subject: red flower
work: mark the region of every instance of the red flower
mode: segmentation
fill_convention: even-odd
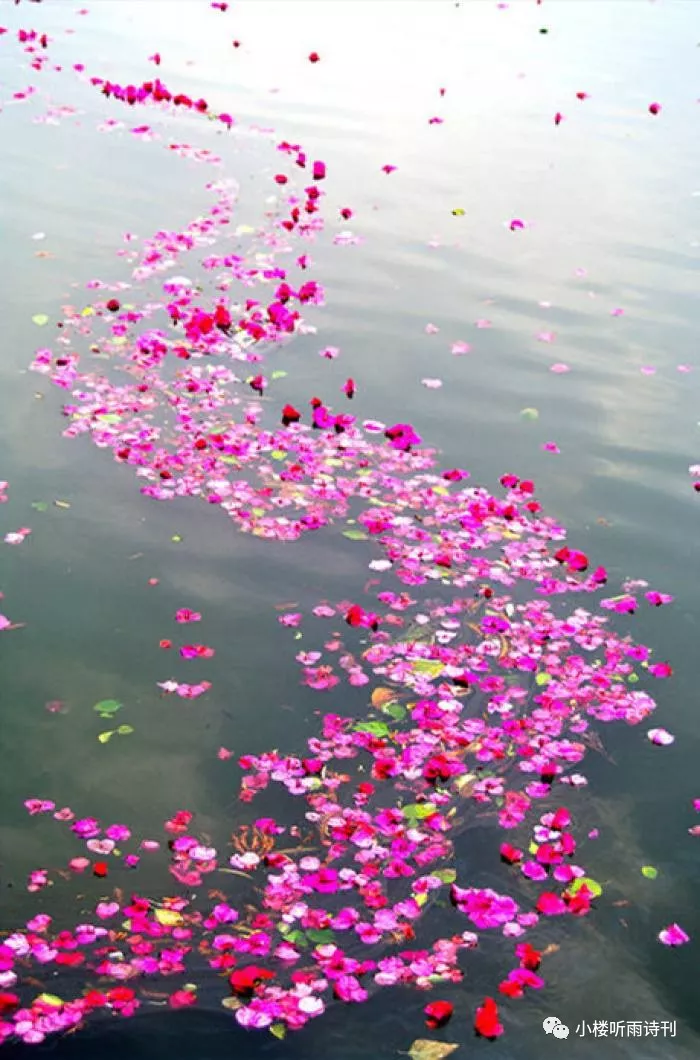
[[[519,959],[521,967],[522,967],[534,972],[539,968],[541,961],[542,954],[528,943],[521,943],[516,948],[516,955]]]
[[[116,299],[110,299],[106,304],[106,308],[111,312],[117,312],[120,308],[120,302]]]
[[[475,1031],[478,1036],[493,1040],[503,1034],[504,1030],[502,1025],[499,1021],[499,1017],[497,1004],[493,998],[487,997],[477,1009],[474,1024]]]
[[[345,619],[348,625],[355,627],[361,625],[364,615],[364,610],[357,604],[351,606],[346,614]]]
[[[521,861],[523,857],[523,852],[509,843],[503,843],[500,848],[500,856],[503,861],[508,864],[515,864]]]
[[[320,57],[317,52],[313,52],[309,54],[308,58],[311,63],[316,63],[320,61]]]
[[[110,1003],[119,1005],[128,1003],[134,1000],[135,996],[135,992],[133,989],[122,986],[117,986],[107,992],[107,998]]]
[[[256,985],[261,981],[273,979],[275,973],[266,969],[253,965],[238,969],[233,972],[229,978],[229,984],[233,992],[241,996],[247,997],[251,996]]]
[[[0,1015],[1,1015],[15,1008],[19,1007],[20,1001],[19,997],[13,993],[4,991],[0,991]]]
[[[55,958],[55,963],[58,965],[70,967],[76,967],[80,965],[84,962],[85,958],[84,954],[77,952],[60,952]]]
[[[524,994],[523,986],[518,982],[514,980],[506,979],[499,984],[499,992],[505,996],[513,998],[521,998]]]
[[[93,864],[93,875],[102,878],[108,876],[108,866],[106,862],[102,861],[98,861]]]
[[[424,1012],[426,1019],[426,1026],[432,1030],[438,1029],[444,1026],[450,1019],[454,1010],[452,1004],[446,1001],[439,1000],[430,1003],[424,1007]]]
[[[298,422],[301,418],[301,413],[288,403],[282,410],[282,422],[285,427],[290,425],[292,423]]]

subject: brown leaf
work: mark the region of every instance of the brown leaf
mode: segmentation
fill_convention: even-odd
[[[550,943],[542,952],[542,956],[543,958],[548,956],[559,951],[560,949],[560,944]]]
[[[395,701],[396,697],[394,692],[389,689],[380,687],[374,689],[371,695],[371,705],[377,709],[381,709],[390,703]]]

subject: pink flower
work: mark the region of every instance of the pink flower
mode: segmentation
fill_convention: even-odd
[[[654,676],[660,679],[666,678],[671,676],[673,672],[672,667],[667,662],[653,663],[648,668],[650,673]]]
[[[675,740],[674,736],[666,730],[662,728],[655,728],[648,730],[647,737],[652,743],[663,746],[671,745]]]
[[[656,102],[649,103],[648,109],[650,114],[655,115],[659,114],[662,108],[660,103]]]
[[[670,604],[673,600],[673,596],[653,590],[645,593],[645,599],[653,606],[658,607],[666,604]]]
[[[394,172],[398,168],[394,165],[386,164],[382,167],[382,171],[387,174]]]
[[[660,931],[658,937],[659,941],[668,946],[679,946],[690,942],[690,936],[675,922]]]
[[[197,1000],[196,990],[177,989],[169,998],[168,1001],[169,1007],[177,1009],[190,1006],[196,1004]]]
[[[566,904],[560,896],[551,892],[543,892],[540,896],[537,902],[536,907],[537,911],[547,916],[560,915],[564,914],[567,910]]]
[[[202,615],[187,608],[180,608],[175,615],[175,620],[179,623],[184,623],[197,622],[201,620]]]

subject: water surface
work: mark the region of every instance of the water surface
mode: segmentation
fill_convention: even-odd
[[[55,54],[124,82],[153,74],[146,57],[160,50],[163,78],[264,131],[224,134],[203,122],[148,113],[154,129],[219,152],[240,185],[240,223],[259,224],[273,194],[277,138],[299,141],[328,164],[330,203],[355,211],[309,247],[329,304],[309,316],[319,334],[298,337],[277,356],[289,373],[272,400],[302,404],[315,392],[334,402],[347,375],[357,379],[357,415],[414,422],[425,439],[487,486],[506,470],[534,478],[546,509],[568,526],[572,542],[609,568],[611,583],[638,576],[676,597],[673,607],[635,617],[635,634],[675,665],[674,680],[657,686],[660,719],[678,738],[667,750],[650,746],[639,729],[605,731],[606,755],[592,758],[584,814],[602,835],[584,854],[607,899],[589,923],[559,926],[561,950],[548,960],[544,995],[508,1005],[506,1037],[488,1048],[494,1059],[560,1055],[689,1059],[700,1054],[696,947],[669,952],[655,941],[659,928],[677,919],[693,937],[700,933],[694,885],[698,840],[687,835],[697,790],[697,503],[686,468],[698,459],[697,280],[699,233],[698,10],[694,0],[518,3],[240,3],[220,21],[205,3],[99,0],[80,18],[73,2],[3,8],[2,22],[12,28],[36,23],[58,38]],[[126,230],[142,235],[184,223],[209,204],[202,185],[216,173],[123,133],[95,132],[106,112],[122,120],[122,111],[76,80],[34,75],[43,95],[22,105],[6,101],[29,81],[12,48],[2,46],[1,263],[4,299],[0,391],[2,476],[11,482],[10,522],[34,527],[25,546],[0,551],[0,576],[7,611],[27,628],[2,640],[2,878],[8,922],[27,913],[23,882],[27,868],[61,858],[60,834],[27,822],[21,801],[32,794],[153,829],[178,806],[197,806],[201,827],[224,836],[238,818],[235,772],[215,757],[220,745],[240,753],[307,737],[319,698],[300,685],[288,635],[278,624],[275,604],[344,597],[366,581],[368,555],[329,529],[289,546],[239,536],[221,513],[186,501],[160,506],[141,497],[131,473],[85,442],[61,439],[60,394],[26,371],[40,337],[31,315],[89,303],[88,279],[127,279],[116,250]],[[389,1058],[423,1035],[420,994],[388,992],[357,1010],[340,1007],[285,1044],[238,1030],[226,1013],[150,1014],[52,1043],[34,1052],[69,1056]],[[202,611],[218,654],[203,673],[215,686],[204,702],[161,698],[155,683],[171,675],[157,644],[180,605]],[[677,1020],[676,1039],[544,1039],[541,1018],[554,1012],[573,1029],[582,1020]],[[494,987],[504,958],[487,944],[456,996],[465,1013]],[[92,703],[115,697],[135,735],[101,747]],[[79,111],[54,125],[33,122],[53,100]],[[473,1049],[470,1025],[455,1018],[443,1036]],[[467,833],[459,857],[473,871],[481,844]],[[349,227],[361,244],[335,248],[331,236]],[[317,357],[326,344],[342,349],[335,362]],[[47,713],[46,701],[64,700],[67,713]],[[458,339],[473,347],[465,356],[450,354]],[[660,869],[654,882],[639,873],[645,863]],[[514,216],[528,222],[521,233],[508,228]],[[442,389],[426,390],[425,377],[442,379]]]

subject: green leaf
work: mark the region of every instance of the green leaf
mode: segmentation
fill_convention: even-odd
[[[646,865],[641,868],[641,872],[644,877],[648,879],[656,879],[658,875],[658,870],[654,866]]]
[[[33,323],[38,326],[44,326],[49,323],[49,317],[45,314],[35,314],[32,318]]]
[[[108,424],[115,424],[121,422],[121,416],[117,414],[113,413],[105,413],[101,414],[98,414],[97,418],[103,423]]]
[[[437,807],[431,803],[419,803],[412,804],[402,807],[402,812],[406,817],[418,820],[424,819],[430,817],[437,811]]]
[[[355,731],[368,733],[379,737],[391,735],[389,727],[385,722],[377,721],[371,721],[369,722],[363,722],[359,723],[354,726]]]
[[[334,941],[336,937],[332,929],[311,929],[306,932],[306,936],[310,941],[319,945],[326,944]]]
[[[603,888],[595,879],[585,877],[579,877],[572,883],[568,889],[569,894],[574,895],[584,886],[590,891],[595,898],[599,897],[603,892]]]
[[[271,380],[276,380],[284,378],[289,374],[283,370],[274,370],[270,376]]]
[[[287,455],[286,451],[282,450],[275,450],[270,453],[271,458],[278,461],[285,459]]]
[[[104,744],[107,743],[114,733],[114,731],[104,731],[98,735],[98,741]]]
[[[523,419],[530,420],[536,420],[540,417],[537,408],[528,407],[521,410],[520,414]]]
[[[131,734],[136,730],[130,725],[125,724],[119,726],[116,731],[118,735],[127,735]]]
[[[351,540],[366,540],[368,535],[365,532],[358,529],[351,529],[343,531],[343,536]]]
[[[440,662],[428,660],[417,660],[411,664],[411,668],[416,672],[433,676],[438,676],[444,670],[444,664]]]
[[[278,1039],[282,1040],[285,1038],[287,1031],[285,1023],[275,1023],[270,1026],[270,1033]]]
[[[537,685],[543,686],[547,684],[551,681],[551,675],[544,672],[540,672],[536,674],[535,680]]]
[[[102,716],[108,717],[114,714],[122,707],[122,703],[114,699],[107,699],[96,703],[93,708],[97,712]]]
[[[447,868],[436,870],[431,872],[430,875],[440,879],[444,884],[451,884],[455,882],[457,877],[456,869]]]
[[[43,512],[47,511],[49,506],[47,502],[40,501],[36,502],[32,502],[31,506],[35,511]]]
[[[388,715],[398,722],[406,718],[407,712],[405,707],[398,703],[390,703],[381,708],[382,712]]]
[[[182,539],[181,535],[177,534],[173,534],[171,538],[171,542],[179,543],[183,540]]]

